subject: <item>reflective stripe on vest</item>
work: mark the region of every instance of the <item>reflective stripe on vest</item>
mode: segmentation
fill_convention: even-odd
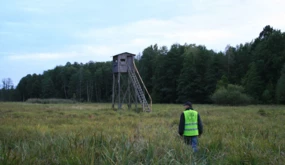
[[[187,110],[185,111],[184,112],[185,124],[184,131],[183,135],[186,136],[195,136],[199,135],[198,126],[198,112],[193,110]]]

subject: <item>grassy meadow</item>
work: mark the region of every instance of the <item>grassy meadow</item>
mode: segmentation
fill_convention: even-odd
[[[271,106],[267,105],[228,107],[230,106],[193,105],[200,114],[204,125],[204,133],[199,139],[199,152],[193,154],[191,147],[184,144],[182,139],[177,133],[180,114],[183,110],[183,106],[171,104],[154,104],[152,113],[139,113],[129,110],[113,111],[110,104],[41,104],[19,103],[0,103],[0,165],[13,164],[29,165],[38,164],[80,164],[85,165],[89,164],[104,165],[117,164],[121,165],[146,164],[218,164],[227,165],[252,164],[281,165],[285,164],[285,106]]]

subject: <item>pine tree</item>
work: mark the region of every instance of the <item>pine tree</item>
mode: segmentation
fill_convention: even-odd
[[[263,84],[261,78],[257,69],[256,63],[253,62],[250,66],[250,68],[246,74],[246,75],[243,80],[243,84],[246,91],[246,93],[247,93],[255,99],[258,100],[260,100],[260,97],[263,91]]]
[[[285,63],[283,66],[282,72],[281,70],[281,75],[277,83],[276,91],[276,95],[277,103],[285,104]]]
[[[42,84],[42,94],[43,98],[51,98],[55,97],[55,91],[54,84],[50,77],[49,76],[45,76],[43,79]]]

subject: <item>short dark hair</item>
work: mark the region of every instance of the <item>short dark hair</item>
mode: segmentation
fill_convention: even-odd
[[[192,103],[189,101],[188,101],[184,103],[184,106],[187,105],[191,107],[192,107]]]

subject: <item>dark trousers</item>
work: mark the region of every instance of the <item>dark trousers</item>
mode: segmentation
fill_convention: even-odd
[[[187,145],[191,145],[194,152],[195,152],[199,149],[197,149],[198,143],[198,136],[184,136],[184,141]]]

